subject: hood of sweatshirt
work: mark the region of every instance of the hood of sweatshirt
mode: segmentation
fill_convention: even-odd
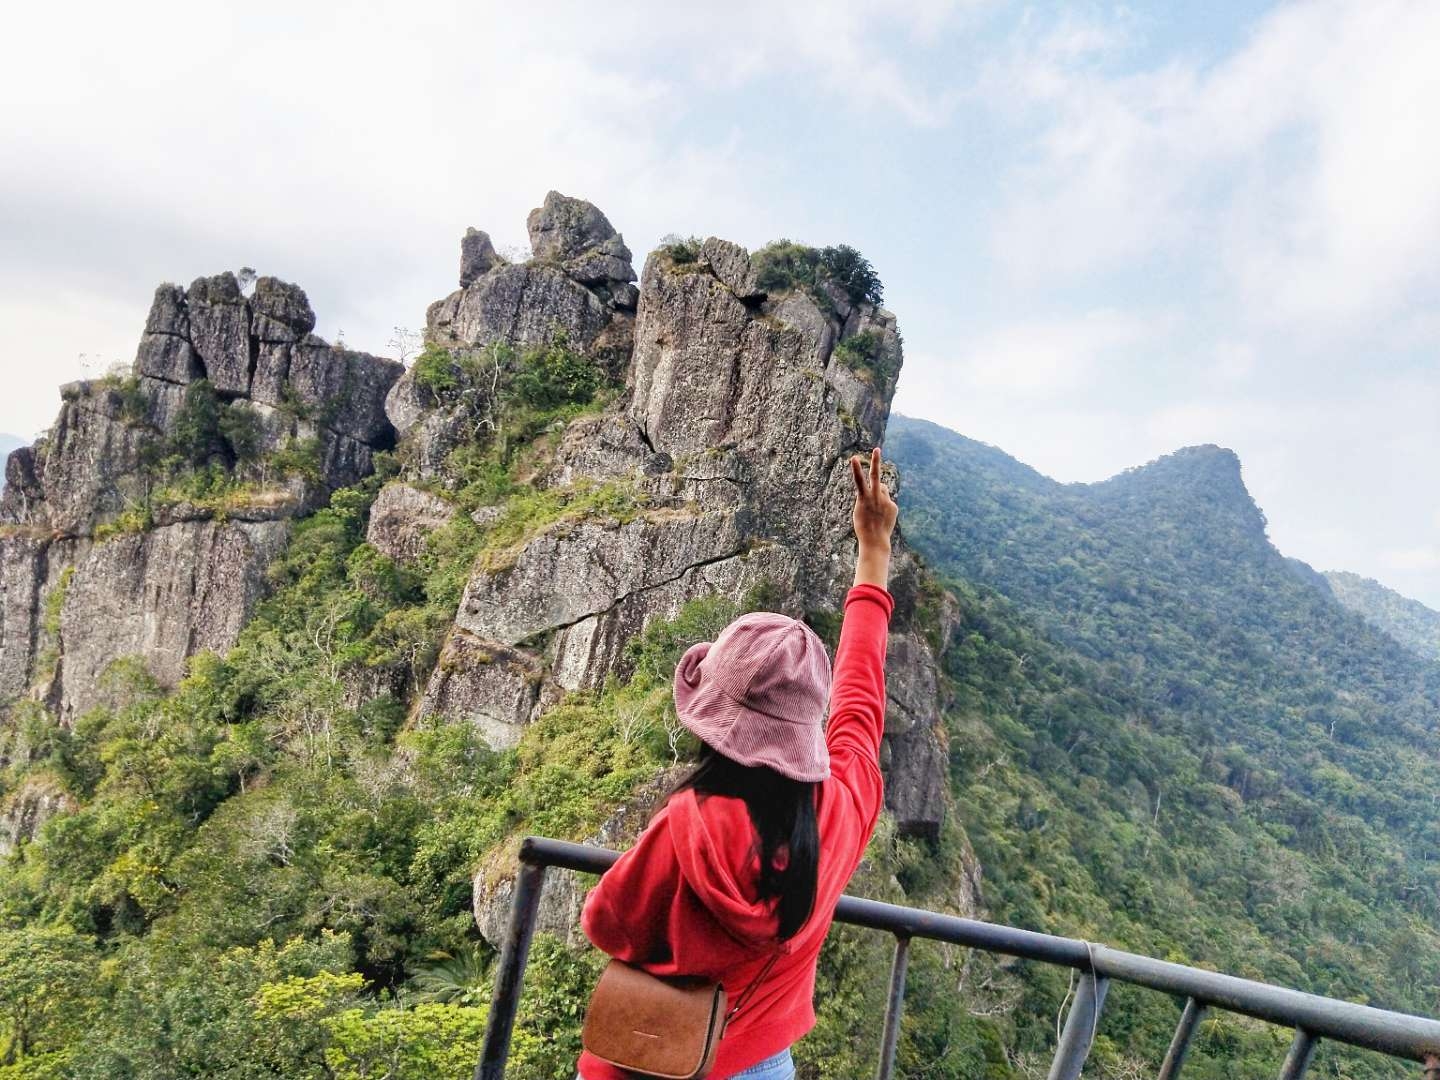
[[[775,900],[757,898],[760,863],[760,842],[742,799],[712,795],[698,801],[694,791],[687,789],[676,794],[669,801],[670,832],[680,870],[691,891],[726,932],[746,947],[774,946],[778,925]]]

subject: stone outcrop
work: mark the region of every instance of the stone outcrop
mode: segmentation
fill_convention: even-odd
[[[51,817],[73,810],[74,800],[57,780],[43,774],[32,774],[23,781],[19,788],[0,801],[0,858],[6,856],[23,843],[33,840],[42,825]]]
[[[501,261],[488,234],[470,227],[462,239],[462,255],[459,282],[460,287],[464,289],[498,265]]]
[[[366,540],[383,554],[401,563],[411,563],[423,553],[428,534],[449,522],[455,512],[452,504],[439,496],[402,482],[392,482],[382,488],[371,507]]]
[[[164,684],[178,680],[189,657],[202,650],[225,651],[234,641],[264,589],[266,567],[286,543],[289,519],[324,503],[333,489],[355,483],[372,471],[374,453],[394,446],[394,432],[384,411],[384,399],[403,369],[396,362],[330,345],[314,335],[315,317],[303,289],[272,277],[260,277],[248,298],[232,273],[157,288],[130,375],[66,385],[57,422],[36,444],[10,454],[0,506],[0,701],[30,693],[51,704],[66,721],[96,702],[101,674],[118,658],[138,655]],[[170,491],[178,476],[166,458],[197,456],[232,473],[238,491],[222,517]]]
[[[483,366],[492,345],[521,351],[556,341],[599,362],[625,390],[606,410],[574,419],[550,441],[533,483],[563,490],[613,489],[631,510],[562,517],[507,550],[488,550],[469,577],[442,657],[418,706],[419,715],[469,721],[498,749],[514,745],[524,724],[566,691],[598,688],[611,676],[626,674],[625,645],[652,620],[674,617],[689,600],[720,594],[739,601],[763,586],[768,604],[798,617],[835,613],[854,568],[848,457],[882,441],[901,348],[894,315],[840,292],[763,291],[746,250],[711,238],[692,262],[679,263],[662,250],[647,259],[632,313],[621,287],[633,276],[620,237],[598,209],[553,193],[529,218],[533,259],[519,266],[473,259],[485,247],[472,232],[462,244],[462,289],[431,307],[426,331],[430,347],[482,358],[463,408],[406,375],[386,400],[410,484],[447,485],[447,454],[477,433],[477,400],[503,391],[509,368]],[[933,643],[949,631],[922,609],[926,577],[901,540],[896,551],[889,708],[884,752],[888,805],[903,833],[934,836],[947,806],[947,755],[940,719],[942,684]],[[379,542],[403,556],[423,542],[429,510],[395,484],[377,505]],[[477,878],[476,917],[492,941],[503,925],[509,881],[487,870]],[[548,892],[542,924],[573,932],[580,891]],[[852,339],[885,360],[885,377],[857,362]]]
[[[460,717],[477,727],[490,745],[497,750],[510,749],[519,743],[523,725],[536,713],[544,670],[542,660],[534,653],[479,638],[458,628],[447,640],[419,705],[418,716],[423,719],[433,716]]]
[[[882,441],[893,385],[880,386],[837,344],[860,337],[899,366],[900,346],[894,315],[841,293],[818,298],[799,288],[769,296],[759,289],[749,255],[740,246],[711,238],[692,263],[679,264],[662,251],[646,261],[624,374],[627,395],[607,411],[575,420],[561,435],[538,482],[552,486],[615,485],[636,503],[632,515],[564,519],[510,551],[490,553],[471,574],[456,616],[456,631],[424,697],[423,712],[471,718],[497,746],[510,745],[528,712],[563,690],[594,688],[624,669],[624,647],[650,620],[674,616],[688,600],[719,593],[739,600],[761,585],[776,606],[796,616],[835,610],[853,569],[848,457]],[[429,339],[456,350],[499,343],[518,348],[540,343],[557,329],[581,352],[601,338],[601,320],[624,321],[629,315],[576,266],[597,252],[620,259],[618,236],[603,213],[553,192],[528,220],[535,259],[521,266],[495,266],[431,309]],[[946,757],[939,721],[940,680],[934,651],[919,627],[918,590],[897,585],[886,752],[890,808],[906,832],[934,835],[945,810]],[[443,406],[400,381],[386,405],[403,438],[434,446]],[[443,455],[421,453],[406,461],[415,474],[443,481]],[[896,555],[896,580],[921,574],[901,542]],[[523,659],[495,673],[488,658],[503,649]],[[487,657],[472,674],[467,656]]]
[[[512,265],[495,254],[487,233],[471,228],[461,242],[460,289],[429,306],[426,323],[427,346],[470,356],[484,369],[500,372],[508,355],[560,343],[597,361],[614,377],[622,377],[631,353],[637,293],[630,251],[602,213],[590,204],[552,192],[529,218],[533,257],[527,262]],[[413,368],[397,381],[387,400],[386,411],[401,440],[400,455],[418,479],[444,479],[444,459],[455,447],[478,436],[488,399],[483,392],[459,401],[425,387],[422,373]]]

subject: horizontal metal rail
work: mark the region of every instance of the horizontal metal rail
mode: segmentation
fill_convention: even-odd
[[[1192,1033],[1207,1007],[1241,1014],[1296,1029],[1295,1041],[1279,1075],[1285,1080],[1302,1077],[1322,1037],[1428,1065],[1427,1070],[1440,1060],[1440,1021],[1370,1007],[1159,960],[1083,941],[849,896],[839,900],[833,921],[892,933],[899,941],[877,1077],[891,1076],[906,974],[906,942],[917,937],[1073,968],[1080,972],[1080,984],[1061,1037],[1051,1077],[1078,1077],[1098,1026],[1108,984],[1112,979],[1185,998],[1186,1007],[1161,1074],[1169,1080],[1177,1077]],[[509,933],[502,951],[477,1080],[501,1080],[545,869],[555,867],[601,875],[620,857],[612,850],[533,836],[524,840],[520,851],[521,873],[514,895]]]

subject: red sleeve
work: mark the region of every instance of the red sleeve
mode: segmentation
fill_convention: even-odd
[[[588,939],[601,951],[628,963],[643,963],[662,958],[669,948],[662,940],[668,912],[679,883],[679,869],[668,827],[668,809],[662,809],[637,840],[602,877],[586,898],[581,914],[581,928]]]
[[[826,739],[831,758],[832,776],[852,793],[854,804],[864,820],[866,839],[879,813],[883,797],[883,784],[879,768],[879,747],[884,728],[885,694],[884,664],[893,597],[881,587],[866,584],[854,587],[848,593],[832,683],[829,718]]]

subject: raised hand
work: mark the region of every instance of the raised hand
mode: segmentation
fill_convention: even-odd
[[[855,578],[855,584],[869,583],[884,588],[888,582],[891,538],[898,516],[898,507],[881,478],[881,451],[876,447],[871,453],[867,470],[861,456],[851,457],[851,470],[856,489],[856,496],[852,519],[858,543],[858,553]]]

